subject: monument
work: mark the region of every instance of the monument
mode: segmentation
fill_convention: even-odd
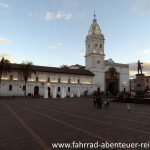
[[[142,72],[143,68],[142,64],[144,64],[138,60],[137,65],[138,67],[137,68],[138,74],[136,74],[136,89],[135,87],[136,91],[136,95],[142,97],[144,96],[145,87],[144,86],[144,76],[145,76]]]

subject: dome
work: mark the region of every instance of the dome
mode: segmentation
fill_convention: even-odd
[[[97,23],[96,16],[94,13],[94,17],[93,22],[90,27],[88,33],[88,35],[100,35],[101,33],[100,27]]]

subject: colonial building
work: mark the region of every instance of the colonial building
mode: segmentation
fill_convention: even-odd
[[[115,63],[112,59],[106,60],[105,60],[104,41],[104,36],[101,32],[100,26],[97,23],[96,16],[94,15],[93,23],[91,25],[89,29],[88,34],[86,37],[86,45],[85,64],[85,68],[90,71],[95,75],[92,79],[92,84],[97,85],[100,87],[101,91],[108,91],[114,94],[115,94],[121,91],[128,91],[129,89],[129,65],[127,64],[123,64]]]
[[[113,94],[116,94],[121,91],[129,91],[129,64],[122,64],[116,63],[111,59],[105,61],[104,40],[104,36],[101,31],[100,27],[97,22],[95,14],[94,18],[87,34],[85,44],[86,44],[85,61],[85,66],[77,65],[66,67],[61,68],[41,66],[33,66],[32,69],[35,70],[36,74],[33,74],[31,78],[28,81],[26,89],[27,89],[27,95],[44,95],[45,89],[48,89],[48,95],[54,97],[59,96],[63,97],[68,96],[77,96],[91,94],[98,88],[104,92],[109,92]],[[6,76],[2,78],[0,93],[0,95],[9,96],[23,96],[25,88],[24,82],[19,76],[19,72],[21,69],[21,64],[11,64],[11,73]],[[62,90],[65,94],[62,95]]]

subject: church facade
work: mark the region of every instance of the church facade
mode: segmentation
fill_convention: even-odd
[[[117,94],[119,92],[125,91],[129,91],[129,64],[122,64],[116,63],[111,59],[105,61],[104,40],[104,36],[101,32],[100,26],[98,25],[95,14],[93,21],[89,29],[88,34],[86,37],[85,46],[86,44],[85,61],[85,66],[77,65],[70,66],[58,68],[54,67],[38,66],[32,66],[32,69],[37,73],[32,75],[32,77],[28,80],[26,88],[28,94],[26,95],[43,96],[46,90],[48,91],[48,95],[54,98],[59,97],[65,98],[63,97],[69,96],[74,97],[72,96],[90,95],[99,88],[103,92],[108,92],[113,94]],[[11,72],[6,76],[2,77],[0,92],[0,96],[23,96],[25,88],[23,79],[19,78],[19,73],[21,69],[21,64],[11,64]]]
[[[93,78],[92,83],[95,85],[99,85],[101,91],[110,92],[114,94],[115,94],[122,91],[128,91],[129,89],[129,65],[127,64],[123,64],[115,63],[112,59],[106,60],[105,60],[104,41],[104,36],[101,32],[100,26],[97,23],[96,16],[94,15],[93,23],[91,25],[89,29],[88,34],[86,37],[86,46],[85,63],[86,69],[91,71],[95,75]]]

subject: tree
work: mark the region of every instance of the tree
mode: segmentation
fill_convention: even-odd
[[[10,71],[10,61],[6,59],[3,57],[0,61],[0,88],[1,86],[1,82],[2,76],[7,76],[7,73],[11,72]]]
[[[24,61],[23,61],[21,65],[20,72],[19,71],[19,76],[24,80],[25,84],[24,87],[25,85],[24,91],[24,95],[26,98],[26,91],[27,93],[26,86],[29,78],[31,78],[32,74],[35,74],[36,73],[33,68],[33,63],[32,62]]]
[[[61,65],[63,66],[59,66],[64,69],[68,69],[69,67],[66,65]]]

